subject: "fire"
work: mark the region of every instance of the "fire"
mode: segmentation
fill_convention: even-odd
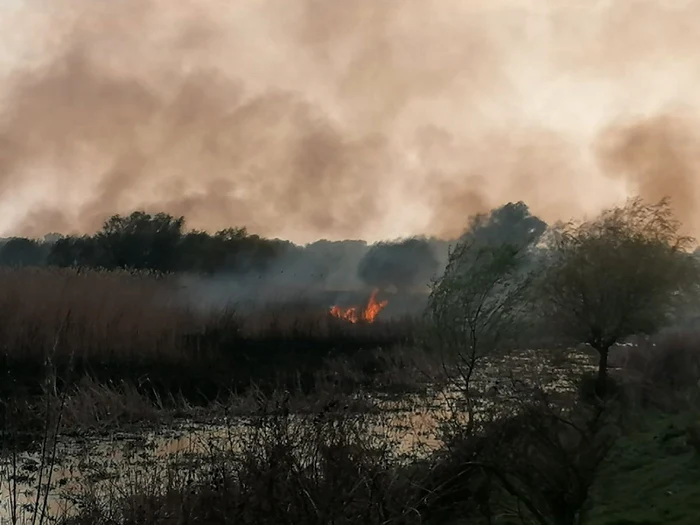
[[[379,290],[375,288],[370,297],[367,305],[362,311],[358,313],[358,309],[355,307],[344,309],[336,305],[330,308],[330,313],[335,317],[346,320],[352,323],[356,323],[361,320],[368,323],[373,323],[380,311],[384,309],[388,304],[388,300],[378,301],[376,300],[376,296]]]
[[[358,320],[357,308],[353,307],[347,309],[343,309],[336,305],[330,308],[330,312],[332,316],[342,319],[344,319],[352,323],[356,323]]]
[[[376,318],[380,311],[384,309],[388,304],[388,300],[384,300],[380,302],[377,302],[376,297],[378,291],[376,288],[371,295],[367,305],[365,309],[362,314],[362,319],[370,323],[374,322]]]

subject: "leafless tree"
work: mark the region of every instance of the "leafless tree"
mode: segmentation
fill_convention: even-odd
[[[442,277],[434,282],[429,302],[430,345],[449,358],[445,361],[456,369],[457,383],[462,392],[470,427],[474,422],[474,392],[472,387],[477,369],[487,357],[492,356],[499,350],[511,344],[518,331],[519,321],[527,308],[532,275],[527,266],[527,247],[507,244],[493,245],[481,245],[470,239],[465,239],[457,244],[450,252],[447,267]]]

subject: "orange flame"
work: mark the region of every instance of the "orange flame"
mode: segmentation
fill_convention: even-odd
[[[368,323],[373,323],[376,319],[377,315],[388,305],[388,300],[384,300],[380,302],[376,301],[376,296],[379,290],[375,289],[372,293],[366,306],[360,314],[356,307],[344,309],[336,305],[330,308],[330,314],[338,318],[343,319],[352,323],[356,323],[361,320]]]

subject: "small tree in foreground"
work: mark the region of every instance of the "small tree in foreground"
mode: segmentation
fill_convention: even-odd
[[[550,232],[547,266],[540,287],[544,318],[559,335],[588,344],[599,353],[599,361],[596,391],[603,396],[607,384],[608,354],[613,345],[632,335],[654,333],[669,323],[676,308],[689,291],[695,292],[699,276],[697,260],[687,251],[693,240],[680,233],[681,224],[674,218],[668,199],[664,199],[655,204],[649,204],[636,197],[625,204],[605,211],[592,221],[576,224],[570,223]]]
[[[447,266],[443,276],[433,283],[428,307],[429,325],[431,329],[430,346],[456,359],[457,373],[461,382],[460,386],[467,404],[470,432],[473,425],[473,393],[471,387],[477,366],[487,357],[503,346],[508,344],[517,333],[521,314],[526,309],[531,275],[527,267],[527,247],[506,244],[496,245],[483,245],[466,238],[457,244],[450,252]]]

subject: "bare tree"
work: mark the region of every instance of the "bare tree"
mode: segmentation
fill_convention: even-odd
[[[481,245],[470,239],[463,239],[450,252],[447,266],[443,275],[433,283],[428,309],[431,330],[430,343],[432,347],[454,359],[460,381],[459,385],[467,408],[470,432],[474,421],[474,408],[472,386],[475,371],[482,361],[504,345],[510,344],[517,333],[518,322],[527,307],[529,286],[532,281],[532,275],[527,265],[527,247],[507,244],[493,245]]]
[[[675,309],[690,290],[695,291],[699,276],[697,259],[691,256],[689,248],[693,240],[681,234],[681,225],[674,217],[667,198],[651,205],[635,197],[622,206],[606,210],[590,222],[564,224],[551,231],[547,243],[546,268],[538,288],[541,292],[543,314],[549,326],[560,335],[575,342],[586,342],[599,353],[599,362],[596,388],[598,395],[604,395],[607,383],[608,355],[613,345],[632,335],[654,333],[670,322]]]

